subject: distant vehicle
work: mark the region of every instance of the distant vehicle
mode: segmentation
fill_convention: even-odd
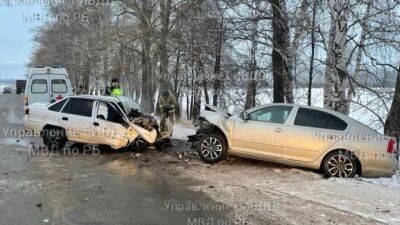
[[[68,96],[73,95],[73,89],[69,78],[67,72],[65,68],[54,68],[47,67],[43,68],[31,68],[29,74],[26,85],[24,100],[25,98],[25,107],[34,103],[38,102],[42,102],[51,103],[62,99]]]
[[[60,101],[52,104],[39,102],[30,105],[23,119],[23,125],[26,130],[31,130],[42,134],[44,144],[49,148],[55,150],[63,148],[67,141],[105,146],[109,146],[113,149],[130,148],[136,150],[145,148],[150,144],[156,144],[158,133],[158,128],[157,123],[142,122],[149,117],[141,116],[140,109],[137,104],[130,102],[126,99],[119,99],[119,97],[93,96],[86,96],[80,95],[67,97]]]
[[[9,87],[4,87],[3,90],[3,94],[12,94],[11,88]]]
[[[16,83],[16,94],[21,94],[25,93],[26,81],[27,80],[17,80]]]
[[[228,154],[264,160],[284,164],[315,169],[320,169],[329,177],[351,178],[358,174],[364,177],[390,177],[396,173],[398,165],[397,157],[398,151],[395,139],[380,134],[348,116],[328,110],[313,107],[288,104],[272,104],[245,110],[239,115],[232,116],[212,106],[208,106],[208,110],[202,112],[200,119],[200,128],[195,136],[190,136],[189,139],[196,144],[198,153],[203,160],[210,163],[215,163],[224,159]]]

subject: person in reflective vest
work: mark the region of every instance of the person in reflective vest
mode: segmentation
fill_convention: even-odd
[[[123,95],[123,91],[121,87],[118,79],[116,78],[115,77],[112,81],[111,87],[108,87],[106,91],[106,95],[115,96],[121,96]]]
[[[123,95],[123,91],[122,88],[118,87],[115,87],[111,92],[111,96],[122,96]]]

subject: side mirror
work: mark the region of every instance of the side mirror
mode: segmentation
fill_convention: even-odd
[[[241,114],[241,118],[244,120],[248,120],[249,119],[248,116],[247,112],[245,109]]]

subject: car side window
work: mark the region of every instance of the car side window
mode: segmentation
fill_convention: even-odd
[[[328,129],[335,130],[346,130],[347,126],[348,126],[346,122],[345,122],[341,119],[331,114],[317,110],[304,108],[300,107],[298,110],[295,121],[294,120],[294,125],[309,127]]]
[[[59,112],[63,107],[67,101],[69,99],[64,99],[60,101],[49,107],[49,110],[52,111]]]
[[[253,112],[252,111],[249,115],[249,119],[253,121],[259,121],[273,123],[281,124],[285,123],[293,107],[291,106],[270,106],[268,107],[262,108]]]
[[[97,114],[97,118],[103,120],[116,123],[123,123],[124,121],[123,117],[119,111],[111,104],[107,102],[100,102]]]
[[[47,80],[45,79],[35,79],[32,81],[31,88],[31,92],[34,93],[47,93]]]
[[[93,100],[87,99],[77,99],[71,98],[65,106],[62,112],[64,113],[82,116],[87,117],[91,117],[92,115],[93,104]]]

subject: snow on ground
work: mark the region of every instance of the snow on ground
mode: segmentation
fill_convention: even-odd
[[[184,124],[179,123],[181,124],[176,124],[175,123],[172,137],[173,139],[182,140],[188,140],[187,136],[192,135],[194,135],[196,132],[196,130],[193,125],[186,123],[188,124],[182,123]]]
[[[194,172],[200,182],[193,185],[191,189],[205,193],[215,200],[225,204],[234,209],[233,216],[242,217],[254,222],[248,224],[382,224],[400,224],[400,215],[397,211],[400,207],[400,188],[396,188],[368,183],[358,179],[338,179],[334,178],[326,179],[320,174],[310,170],[295,168],[266,162],[235,157],[231,157],[227,160],[213,165],[206,165],[193,161],[188,161],[194,165],[179,169],[184,177],[193,177]],[[254,203],[255,207],[245,207]],[[263,212],[264,208],[268,207],[267,211]],[[264,206],[258,209],[257,206]],[[267,220],[271,218],[276,220]]]
[[[372,179],[364,178],[360,178],[360,180],[365,182],[368,183],[384,186],[395,188],[399,188],[400,190],[400,173],[398,170],[397,174],[390,178],[382,178]],[[400,199],[400,196],[399,197]]]
[[[29,140],[14,138],[0,138],[0,145],[13,146],[21,147],[23,148],[27,148],[27,149],[31,147],[31,142],[30,144]]]
[[[287,193],[312,201],[353,213],[385,223],[392,224],[400,224],[400,216],[398,213],[398,209],[400,206],[399,198],[400,194],[400,189],[371,184],[354,179],[345,179],[331,178],[301,183],[302,184],[300,189],[297,185],[288,185],[281,187],[280,191]]]

